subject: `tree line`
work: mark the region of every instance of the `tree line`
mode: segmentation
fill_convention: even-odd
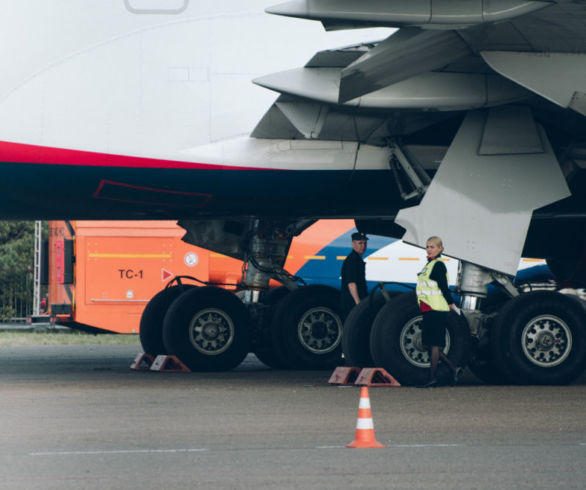
[[[0,319],[4,321],[14,318],[22,318],[32,314],[34,279],[34,221],[0,221]]]

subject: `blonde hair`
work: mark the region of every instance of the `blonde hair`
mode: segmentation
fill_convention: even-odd
[[[443,245],[441,238],[437,236],[432,236],[427,239],[427,242],[431,242],[442,249],[442,253],[444,248]]]

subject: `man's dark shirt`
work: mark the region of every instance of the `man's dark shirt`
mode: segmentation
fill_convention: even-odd
[[[352,308],[356,304],[349,291],[348,284],[352,282],[356,283],[359,297],[361,299],[365,298],[368,294],[365,276],[365,264],[362,258],[356,251],[352,250],[352,252],[348,255],[344,261],[341,274],[342,280],[341,303],[345,313],[349,313]]]

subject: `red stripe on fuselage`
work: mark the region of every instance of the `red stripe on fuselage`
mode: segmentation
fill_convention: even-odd
[[[0,162],[60,165],[107,167],[142,168],[198,169],[233,170],[279,170],[253,167],[215,165],[202,163],[128,156],[69,149],[65,149],[17,143],[0,141]]]

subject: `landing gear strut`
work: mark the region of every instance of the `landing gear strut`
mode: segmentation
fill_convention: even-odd
[[[300,286],[301,281],[287,272],[283,268],[292,239],[314,221],[284,223],[253,220],[247,223],[189,222],[179,223],[187,229],[187,241],[196,245],[209,244],[212,248],[244,261],[240,287],[243,293],[239,297],[228,291],[211,286],[192,288],[184,292],[176,287],[167,289],[156,295],[147,306],[141,322],[141,341],[146,352],[153,354],[165,353],[176,355],[192,370],[223,370],[235,368],[251,350],[269,366],[279,368],[314,369],[330,368],[340,363],[341,355],[342,322],[337,289],[321,286]],[[269,283],[273,279],[284,285],[280,288],[269,291]]]

